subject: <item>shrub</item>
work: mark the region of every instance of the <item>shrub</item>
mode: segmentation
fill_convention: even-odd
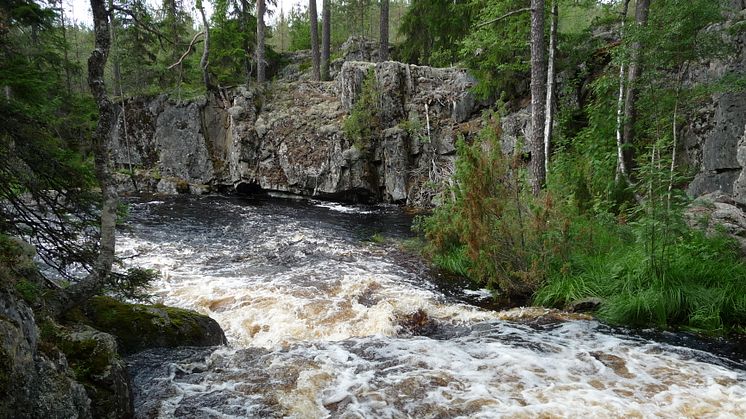
[[[381,124],[379,113],[379,94],[377,90],[375,73],[373,69],[369,69],[363,82],[362,90],[348,117],[344,121],[343,126],[343,130],[347,138],[351,139],[356,147],[362,151],[368,150],[372,143],[380,134]]]
[[[477,140],[470,145],[459,139],[456,172],[450,200],[435,210],[431,216],[420,219],[417,227],[428,240],[427,252],[440,267],[502,291],[507,296],[522,299],[528,298],[544,281],[547,267],[552,265],[554,259],[561,256],[569,225],[555,206],[551,194],[533,198],[525,181],[519,156],[503,156],[499,139],[499,123],[494,122],[483,130]]]

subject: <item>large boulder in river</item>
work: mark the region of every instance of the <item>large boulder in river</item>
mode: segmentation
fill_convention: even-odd
[[[223,331],[217,322],[208,316],[188,310],[158,305],[126,304],[110,297],[99,296],[91,299],[82,310],[87,320],[92,327],[116,336],[122,354],[130,354],[147,349],[161,347],[196,346],[212,346],[226,344],[226,338]]]

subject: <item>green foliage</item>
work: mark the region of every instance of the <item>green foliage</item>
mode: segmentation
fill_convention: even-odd
[[[311,49],[310,24],[310,19],[307,10],[298,5],[294,8],[290,10],[289,17],[289,37],[290,35],[289,50],[291,51],[306,50]]]
[[[22,279],[15,283],[15,289],[22,298],[28,303],[33,305],[37,303],[41,299],[42,295],[42,291],[40,287],[35,283],[25,279]]]
[[[664,253],[651,251],[649,237],[650,228],[656,221],[645,219],[627,226],[596,224],[591,220],[584,220],[589,233],[585,245],[572,248],[569,260],[561,271],[553,273],[547,285],[538,292],[534,300],[536,304],[561,307],[587,297],[601,298],[603,303],[598,314],[602,319],[615,324],[668,327],[681,326],[694,330],[712,333],[722,333],[746,324],[746,267],[732,241],[722,237],[707,238],[699,231],[683,231],[668,238]],[[659,237],[657,244],[662,245],[663,238]]]
[[[375,73],[373,69],[369,69],[363,82],[362,90],[349,115],[343,122],[343,130],[347,138],[351,139],[357,148],[362,151],[367,150],[380,133],[380,129],[381,123],[379,114],[380,102]]]
[[[212,15],[210,63],[211,68],[219,83],[226,84],[246,83],[248,75],[246,71],[251,65],[255,51],[256,39],[256,28],[257,22],[256,17],[247,10],[254,3],[244,2],[230,2],[226,0],[212,0],[214,11]]]
[[[479,81],[476,91],[482,96],[487,97],[495,95],[502,96],[505,100],[514,98],[528,91],[528,84],[524,81],[529,79],[529,50],[527,41],[529,37],[530,13],[520,13],[487,25],[471,25],[472,30],[466,32],[461,47],[461,54],[465,63],[475,74]],[[475,0],[470,3],[474,9],[474,23],[488,22],[526,5],[522,0]]]
[[[413,0],[402,19],[400,31],[404,38],[399,51],[401,61],[418,64],[438,66],[449,66],[459,61],[459,41],[469,32],[464,29],[471,27],[473,16],[472,10],[477,8],[472,2],[444,0]]]
[[[547,267],[563,256],[563,249],[569,239],[565,219],[553,202],[551,193],[537,199],[531,195],[522,174],[518,157],[503,156],[499,140],[499,122],[491,121],[472,145],[459,140],[457,165],[452,196],[456,197],[436,209],[432,215],[419,221],[418,228],[428,240],[427,251],[438,265],[454,273],[463,274],[480,283],[499,290],[506,295],[520,299],[528,297],[543,283]]]
[[[113,273],[104,288],[105,293],[121,299],[143,301],[148,301],[151,297],[149,293],[153,282],[159,278],[160,274],[153,269],[131,268],[124,273]]]

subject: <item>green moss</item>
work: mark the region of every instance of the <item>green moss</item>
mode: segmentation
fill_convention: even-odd
[[[26,279],[22,279],[15,283],[14,288],[23,299],[28,303],[32,305],[39,301],[42,296],[42,292],[41,288],[37,284]]]
[[[84,312],[91,326],[116,336],[123,353],[132,353],[152,347],[171,347],[187,345],[204,345],[206,328],[212,320],[208,317],[192,311],[159,305],[152,306],[137,304],[126,304],[109,297],[93,297],[84,308]],[[217,341],[213,344],[221,343]]]
[[[367,151],[376,139],[380,136],[381,126],[379,112],[380,105],[379,103],[380,99],[374,70],[370,68],[363,82],[362,90],[348,117],[343,121],[343,130],[347,138],[351,139],[356,147],[362,151]]]

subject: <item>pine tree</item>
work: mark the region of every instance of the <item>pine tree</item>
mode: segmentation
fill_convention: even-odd
[[[546,69],[544,33],[544,17],[545,0],[531,0],[531,7],[531,129],[528,142],[531,153],[530,169],[532,190],[535,196],[539,194],[546,178],[544,152],[544,137],[546,82],[547,80]]]
[[[320,58],[318,36],[318,20],[316,5],[316,0],[309,0],[309,5],[308,9],[310,25],[310,35],[311,41],[312,61],[313,65],[312,72],[313,80],[318,81],[320,80]]]

